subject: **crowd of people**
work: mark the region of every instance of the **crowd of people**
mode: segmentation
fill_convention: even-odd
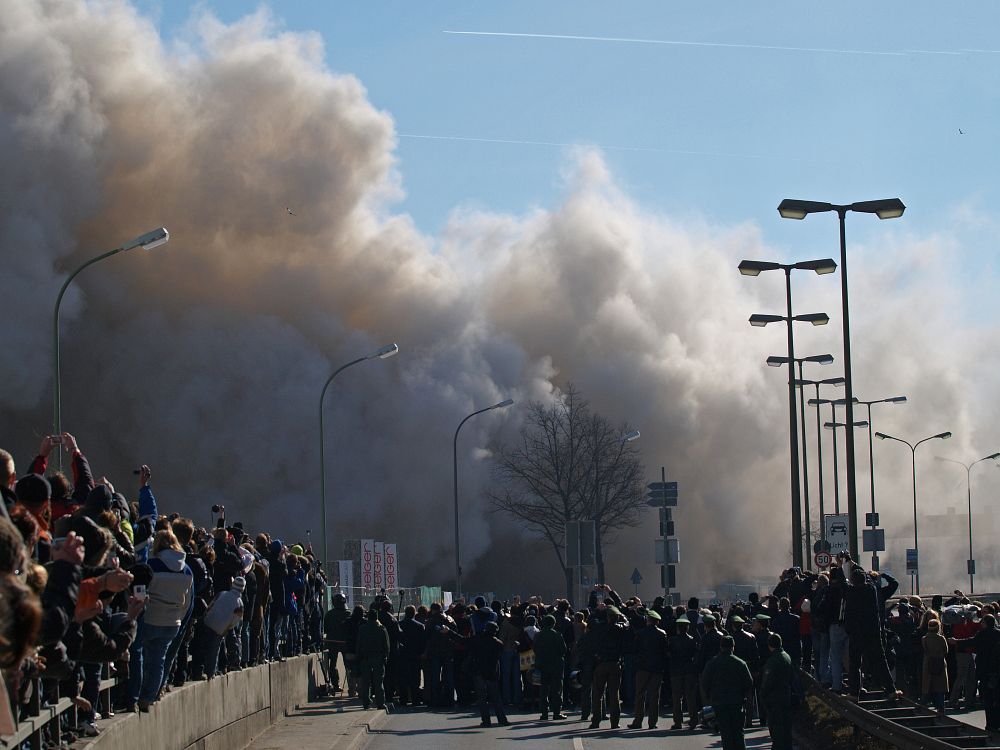
[[[988,729],[1000,731],[1000,653],[999,602],[974,602],[957,590],[949,599],[896,596],[899,584],[890,574],[866,571],[842,553],[827,572],[784,570],[772,593],[729,605],[672,607],[660,596],[648,605],[635,596],[625,600],[608,585],[595,586],[587,606],[576,611],[567,600],[458,601],[395,610],[387,596],[349,609],[343,593],[324,601],[328,580],[309,547],[246,532],[239,522],[227,526],[224,507],[215,506],[216,526],[201,529],[190,519],[162,513],[152,489],[152,471],[145,465],[135,471],[132,501],[105,477],[96,478],[73,434],[46,437],[24,473],[18,474],[13,456],[0,449],[0,611],[1,727],[26,714],[29,703],[51,704],[68,696],[78,709],[54,727],[54,743],[98,732],[98,689],[107,665],[118,678],[112,710],[148,712],[164,693],[189,681],[325,648],[332,691],[357,698],[364,708],[394,704],[438,708],[478,706],[482,726],[509,723],[508,711],[537,711],[541,721],[563,721],[571,710],[592,727],[620,728],[622,713],[631,715],[630,729],[656,728],[661,715],[671,718],[670,730],[719,730],[724,748],[744,748],[743,731],[755,722],[768,728],[775,748],[791,748],[792,713],[802,694],[799,668],[828,688],[857,700],[878,687],[890,701],[904,694],[938,708],[985,708]],[[69,457],[70,477],[49,466],[58,449]]]
[[[287,545],[263,532],[251,536],[239,522],[227,526],[224,506],[212,507],[219,520],[213,528],[199,528],[191,519],[162,512],[152,489],[152,472],[146,464],[135,471],[132,501],[105,477],[97,478],[73,434],[44,437],[37,455],[20,476],[12,454],[0,449],[0,556],[3,568],[0,578],[0,690],[0,727],[26,716],[29,704],[53,705],[61,698],[70,698],[77,708],[49,730],[48,744],[55,747],[80,735],[97,735],[98,691],[107,664],[118,679],[111,710],[149,712],[164,693],[191,681],[212,679],[215,675],[321,649],[325,574],[308,545]],[[64,450],[70,462],[70,477],[51,467],[54,451]]]
[[[541,721],[563,720],[570,709],[596,730],[606,720],[617,730],[624,712],[632,716],[628,729],[656,728],[661,714],[672,719],[670,730],[719,730],[723,748],[744,748],[744,730],[755,723],[768,728],[775,749],[792,747],[792,715],[804,692],[800,669],[812,675],[821,685],[856,701],[880,689],[879,698],[894,701],[906,694],[943,710],[947,698],[953,707],[973,708],[978,694],[987,713],[987,729],[997,729],[1000,634],[996,620],[999,603],[972,602],[957,590],[951,598],[895,597],[899,584],[890,574],[866,570],[841,553],[827,572],[785,570],[770,595],[750,594],[746,602],[704,607],[693,597],[685,607],[670,607],[660,596],[647,606],[637,596],[624,600],[607,585],[596,586],[585,609],[574,611],[567,600],[475,601],[407,608],[399,621],[388,598],[377,599],[367,611],[359,605],[348,611],[344,596],[336,594],[323,622],[330,665],[343,664],[347,685],[339,686],[337,669],[331,669],[335,692],[344,689],[364,706],[384,707],[388,702],[429,708],[478,707],[482,726],[508,723],[508,712],[537,710]]]

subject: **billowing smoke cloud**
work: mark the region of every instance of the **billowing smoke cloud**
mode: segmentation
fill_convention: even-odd
[[[203,15],[188,46],[168,49],[153,26],[123,1],[3,0],[0,34],[0,232],[5,284],[0,300],[5,337],[0,369],[1,444],[14,450],[22,468],[50,423],[52,303],[68,271],[94,253],[162,224],[172,231],[168,247],[119,256],[83,273],[69,290],[62,312],[64,427],[78,435],[96,469],[127,485],[135,464],[152,463],[161,502],[205,522],[212,502],[227,504],[231,518],[296,539],[318,531],[318,397],[333,369],[390,341],[400,342],[399,358],[364,363],[341,374],[329,392],[326,412],[332,552],[343,537],[396,539],[407,583],[443,582],[452,571],[451,438],[465,413],[504,398],[549,399],[571,380],[602,414],[640,427],[651,480],[662,462],[682,484],[683,583],[688,591],[722,580],[771,576],[788,557],[787,470],[783,376],[761,367],[764,356],[784,350],[781,331],[753,331],[744,323],[750,312],[780,310],[780,279],[743,280],[734,269],[742,257],[773,257],[753,226],[710,227],[644,211],[619,190],[598,152],[568,154],[564,198],[557,206],[521,216],[456,211],[440,237],[426,237],[391,206],[404,181],[394,168],[394,121],[371,105],[359,80],[326,69],[318,36],[277,31],[264,11],[229,26]],[[955,456],[993,436],[987,413],[965,409],[970,392],[987,393],[988,383],[971,381],[967,364],[992,356],[994,349],[953,335],[954,319],[939,314],[953,303],[937,285],[948,244],[941,238],[920,243],[903,241],[867,265],[855,264],[858,391],[902,390],[914,403],[880,422],[904,434],[952,428]],[[513,436],[520,420],[516,409],[479,418],[464,428],[460,453],[465,561],[472,587],[557,590],[560,579],[550,552],[486,509],[480,495],[490,476],[481,448],[496,434]],[[886,523],[907,528],[908,458],[879,445],[880,491]],[[621,535],[610,554],[611,575],[621,581],[636,564],[652,579],[653,512],[646,526]],[[833,315],[838,307],[835,281],[805,280],[799,292]],[[801,348],[838,353],[839,326],[800,334]],[[898,256],[920,259],[911,276],[894,276]],[[926,496],[956,495],[950,474]],[[914,303],[926,309],[937,295],[936,315],[913,318]],[[940,559],[965,556],[948,548]]]

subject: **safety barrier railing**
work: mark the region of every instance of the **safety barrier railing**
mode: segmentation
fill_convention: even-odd
[[[13,734],[0,736],[0,748],[19,748],[26,747],[32,750],[40,750],[48,743],[58,745],[64,728],[64,719],[66,728],[79,726],[78,707],[71,698],[58,696],[58,686],[49,700],[44,698],[43,678],[34,678],[21,685],[22,694],[30,690],[28,703],[15,707],[16,730]],[[110,714],[112,703],[112,691],[119,683],[119,677],[111,677],[109,663],[102,665],[102,678],[99,684],[98,703],[92,707],[106,716]]]

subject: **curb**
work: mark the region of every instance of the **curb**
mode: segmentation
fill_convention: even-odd
[[[338,750],[359,750],[381,726],[388,722],[390,715],[388,711],[382,710],[374,712],[375,715],[370,718],[358,727],[359,731]]]

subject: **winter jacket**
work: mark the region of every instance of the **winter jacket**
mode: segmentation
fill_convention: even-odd
[[[760,694],[761,699],[766,705],[781,707],[791,705],[791,684],[793,677],[793,669],[790,656],[782,648],[772,652],[764,665]]]
[[[219,594],[205,615],[203,624],[218,635],[224,635],[230,630],[238,625],[242,619],[240,612],[244,609],[242,594],[245,586],[245,579],[237,575],[233,580],[230,589]]]
[[[150,525],[154,525],[158,517],[158,511],[155,498],[149,485],[145,485],[140,488],[139,499],[139,520],[147,520]],[[149,547],[152,541],[152,537],[146,537],[135,544],[135,554],[137,562],[148,562],[149,553]]]
[[[359,626],[357,642],[356,653],[359,659],[387,659],[389,652],[389,638],[385,628],[375,619],[369,618]]]
[[[480,677],[485,680],[494,681],[499,681],[499,663],[503,648],[502,642],[495,637],[482,632],[470,638],[468,651],[469,665],[473,675]]]
[[[327,644],[327,648],[339,648],[347,641],[346,623],[351,614],[342,602],[338,604],[336,602],[326,614],[324,618],[324,631],[326,639],[333,642]]]
[[[190,568],[185,562],[185,554],[169,548],[162,550],[147,563],[154,574],[147,590],[148,598],[143,617],[145,623],[152,626],[171,627],[180,627],[182,621],[193,603],[193,575]]]
[[[746,663],[731,653],[721,653],[708,662],[701,677],[701,688],[707,702],[713,706],[740,706],[753,686],[753,679]]]
[[[696,675],[698,671],[698,646],[693,636],[688,633],[680,633],[668,639],[669,670],[671,675]]]
[[[647,624],[635,631],[635,668],[640,671],[662,675],[666,671],[667,661],[667,635],[659,628]]]
[[[136,622],[125,617],[124,613],[112,615],[108,609],[102,614],[84,623],[81,627],[82,640],[78,657],[78,662],[96,664],[123,659],[136,635]]]
[[[426,648],[427,634],[424,625],[412,618],[404,618],[400,626],[401,657],[413,660],[418,659],[422,656]]]
[[[949,693],[949,679],[947,667],[948,643],[944,637],[937,633],[929,633],[922,638],[923,652],[922,679],[921,683],[922,689],[921,694],[925,696],[934,693]]]
[[[564,668],[566,651],[566,645],[562,636],[552,628],[542,628],[534,638],[533,645],[535,656],[535,666],[544,674],[557,674],[561,675]]]

